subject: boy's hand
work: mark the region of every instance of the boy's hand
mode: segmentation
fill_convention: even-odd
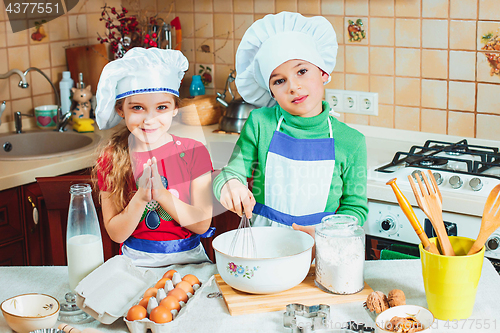
[[[314,240],[315,236],[315,227],[317,227],[313,225],[311,226],[302,226],[294,223],[293,222],[292,227],[294,230],[298,230],[306,233],[312,236]]]
[[[231,179],[225,183],[221,190],[220,203],[227,209],[234,212],[240,216],[242,216],[243,210],[247,218],[251,219],[253,209],[256,203],[255,199],[251,191],[237,179]]]
[[[158,168],[157,161],[156,157],[153,157],[152,160],[151,171],[152,191],[152,198],[157,201],[159,201],[160,197],[164,196],[168,191],[164,186],[161,179],[161,175],[159,173]]]
[[[147,202],[151,201],[152,199],[152,195],[151,190],[152,186],[151,175],[151,171],[150,160],[148,160],[148,162],[143,165],[143,172],[141,176],[139,177],[138,182],[138,189],[136,194],[139,195],[139,198]]]

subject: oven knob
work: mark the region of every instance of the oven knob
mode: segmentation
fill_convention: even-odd
[[[433,175],[435,179],[438,186],[442,184],[444,180],[444,179],[441,175],[440,173],[436,172],[434,172]]]
[[[454,175],[456,176],[452,176],[449,180],[450,186],[455,189],[459,189],[463,184],[463,183],[462,179],[458,176]]]
[[[475,177],[469,181],[469,186],[473,189],[471,190],[477,191],[481,190],[483,186],[483,184],[479,178]]]
[[[390,217],[386,217],[381,223],[381,227],[383,231],[389,232],[394,230],[396,226],[394,219]]]
[[[500,245],[500,241],[499,237],[495,236],[496,237],[492,237],[489,239],[488,240],[486,244],[486,248],[489,250],[496,250],[499,246]]]

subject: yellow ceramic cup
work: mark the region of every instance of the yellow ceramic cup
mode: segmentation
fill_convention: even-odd
[[[421,243],[419,246],[422,268],[423,279],[427,302],[429,310],[434,314],[436,318],[442,320],[465,319],[469,317],[472,313],[475,301],[477,287],[481,274],[485,248],[483,247],[479,253],[468,256],[466,255],[475,240],[463,237],[451,236],[449,238],[456,255],[457,256],[449,256],[437,255],[424,250]],[[436,244],[436,238],[431,238],[430,241]]]

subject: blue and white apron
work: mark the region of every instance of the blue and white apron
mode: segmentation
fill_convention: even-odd
[[[265,175],[265,204],[257,203],[254,208],[253,226],[290,226],[294,223],[305,226],[318,224],[324,216],[335,214],[335,212],[325,212],[327,202],[329,194],[335,165],[335,149],[331,121],[327,117],[330,133],[329,138],[317,139],[297,139],[280,132],[280,127],[284,117],[281,116],[272,138],[267,156]]]
[[[207,238],[212,236],[215,231],[215,227],[211,227],[203,234],[195,234],[189,238],[165,241],[159,241],[140,239],[130,236],[123,244],[121,249],[123,254],[132,259],[134,265],[145,267],[157,267],[166,266],[174,264],[185,264],[206,262],[211,260],[207,256],[203,246],[200,242],[200,238]]]

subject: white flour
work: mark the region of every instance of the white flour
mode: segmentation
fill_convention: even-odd
[[[364,286],[364,280],[363,276],[365,256],[365,250],[364,237],[331,237],[325,238],[316,236],[316,282],[329,291],[339,294],[351,294],[360,291]]]

